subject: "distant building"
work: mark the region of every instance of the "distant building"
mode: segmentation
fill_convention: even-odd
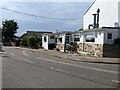
[[[51,33],[53,32],[41,31],[27,31],[26,35],[27,34],[29,36],[34,35],[38,37],[38,38],[42,38],[42,34],[47,33]]]
[[[28,31],[22,35],[22,36],[18,39],[21,40],[25,37],[28,36],[35,36],[39,38],[40,42],[41,43],[39,43],[41,47],[42,45],[42,34],[46,34],[45,33],[47,34],[51,34],[53,32],[41,31]]]

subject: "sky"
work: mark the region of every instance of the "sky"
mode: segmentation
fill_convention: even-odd
[[[76,31],[83,27],[83,16],[86,11],[90,6],[92,2],[93,1],[88,2],[84,2],[80,1],[82,2],[5,2],[1,4],[0,5],[1,7],[16,11],[20,12],[34,15],[39,16],[46,17],[48,18],[35,17],[18,13],[16,13],[12,11],[5,10],[1,8],[0,7],[0,12],[2,16],[1,15],[0,21],[7,20],[5,19],[9,20],[13,19],[13,20],[17,21],[19,27],[18,32],[16,35],[20,36],[27,31],[47,31],[56,32],[57,28],[59,32],[60,31]],[[55,18],[56,19],[51,19],[51,18]],[[71,20],[66,20],[69,19]]]

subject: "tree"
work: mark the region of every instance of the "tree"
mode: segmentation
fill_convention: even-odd
[[[17,30],[19,27],[16,21],[12,20],[4,20],[6,21],[2,21],[2,33],[3,43],[7,43],[6,42],[8,43],[12,41],[14,41],[15,33],[17,33]]]

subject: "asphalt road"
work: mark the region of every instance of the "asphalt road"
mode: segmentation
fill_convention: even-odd
[[[2,59],[2,87],[5,88],[116,88],[120,82],[118,79],[118,77],[120,73],[118,73],[118,65],[114,64],[107,64],[91,63],[81,62],[71,61],[66,59],[62,59],[55,57],[50,56],[42,54],[41,53],[28,50],[24,50],[12,47],[4,47],[5,53],[1,55]]]

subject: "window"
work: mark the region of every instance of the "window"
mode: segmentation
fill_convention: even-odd
[[[61,43],[62,43],[62,37],[60,38],[58,38],[58,42]]]
[[[57,43],[57,38],[55,38],[55,43]]]
[[[54,36],[50,36],[50,39],[54,39],[55,37]]]
[[[95,42],[95,33],[87,33],[85,36],[85,41],[88,42]]]
[[[93,37],[86,37],[86,42],[95,42],[95,38]]]
[[[44,42],[48,41],[47,40],[46,36],[44,36]]]
[[[66,36],[65,42],[68,43],[69,43],[69,36]]]
[[[108,33],[107,39],[108,37],[108,39],[112,39],[112,33]]]
[[[80,41],[80,36],[78,35],[74,35],[74,41]]]

